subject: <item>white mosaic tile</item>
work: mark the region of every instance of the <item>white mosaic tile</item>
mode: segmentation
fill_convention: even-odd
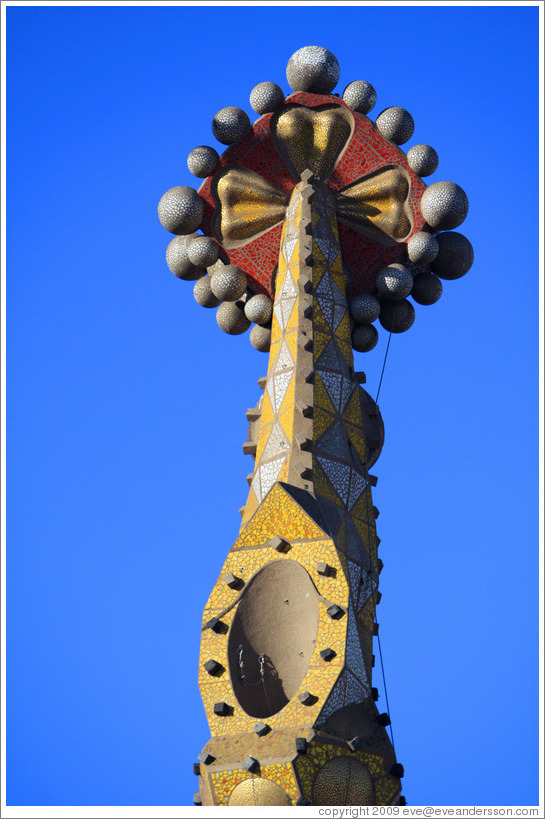
[[[268,462],[260,467],[261,479],[261,500],[265,497],[276,481],[282,466],[285,461],[285,456],[276,460]]]
[[[279,424],[275,424],[270,433],[262,454],[261,463],[274,457],[285,453],[289,448],[289,442],[286,433]]]
[[[275,374],[272,379],[274,386],[274,399],[273,408],[276,414],[278,414],[285,396],[291,380],[294,376],[293,370],[288,370],[288,371]]]

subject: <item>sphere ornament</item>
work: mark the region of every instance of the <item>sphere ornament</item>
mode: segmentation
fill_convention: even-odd
[[[350,83],[345,90],[342,97],[344,102],[354,110],[364,115],[371,111],[376,103],[377,97],[376,89],[369,83],[361,80],[357,80]]]
[[[271,340],[271,328],[266,327],[255,324],[250,331],[250,342],[255,349],[262,352],[269,352]]]
[[[272,318],[273,304],[272,300],[266,294],[258,294],[249,298],[245,306],[245,314],[249,320],[260,325],[266,324]]]
[[[261,115],[275,111],[284,101],[284,92],[278,85],[272,82],[262,82],[255,86],[250,93],[250,105],[255,112]]]
[[[195,266],[203,268],[211,267],[217,262],[219,255],[219,246],[212,238],[204,236],[197,236],[188,243],[188,255],[189,259]]]
[[[376,285],[377,291],[382,298],[396,301],[404,299],[411,291],[413,283],[413,279],[409,270],[403,264],[395,263],[382,268],[377,275],[376,280]]]
[[[422,305],[430,305],[436,303],[442,295],[443,289],[441,278],[430,272],[421,274],[414,279],[413,288],[411,294],[413,300]]]
[[[216,267],[211,278],[211,288],[214,295],[222,301],[234,302],[242,298],[245,293],[247,285],[246,274],[239,268],[234,265],[222,265]]]
[[[229,796],[228,806],[288,806],[292,804],[286,791],[278,784],[271,780],[260,777],[252,777],[237,784]]]
[[[197,191],[190,187],[184,186],[177,186],[170,189],[161,197],[158,207],[158,213],[161,224],[170,232],[179,235],[183,235],[191,233],[198,229],[203,218],[204,204]]]
[[[439,250],[439,246],[436,238],[432,234],[420,231],[413,234],[409,239],[407,243],[407,252],[410,261],[419,264],[428,264],[435,259]]]
[[[408,111],[403,108],[394,106],[386,109],[376,118],[376,126],[379,132],[388,140],[398,145],[405,143],[412,137],[414,130],[414,120]]]
[[[246,112],[239,108],[232,106],[228,106],[217,112],[212,121],[212,130],[216,139],[223,144],[232,145],[243,137],[250,130],[251,126],[250,120]]]
[[[352,756],[337,756],[325,763],[316,775],[312,786],[313,804],[322,806],[331,805],[376,805],[375,791],[371,774],[362,762]]]
[[[461,187],[454,183],[446,181],[440,181],[432,184],[425,190],[420,203],[421,212],[425,220],[436,232],[442,230],[450,230],[460,225],[466,218],[469,206],[467,196]]]
[[[202,268],[194,265],[189,258],[188,251],[189,245],[197,234],[190,234],[185,236],[177,236],[167,245],[166,256],[167,265],[173,274],[180,278],[186,280],[193,280],[198,279],[204,275],[206,271]]]
[[[220,304],[216,313],[216,319],[219,327],[228,334],[233,335],[238,335],[246,331],[250,326],[250,322],[246,317],[244,313],[244,304],[240,301],[231,301]]]
[[[219,160],[219,156],[217,152],[213,147],[204,145],[194,148],[189,154],[187,160],[187,165],[190,172],[195,176],[201,178],[205,178],[213,173],[217,166]]]
[[[220,304],[220,300],[212,293],[211,286],[211,276],[205,275],[196,281],[193,290],[194,297],[197,303],[203,307],[208,308],[216,307]]]
[[[413,305],[407,299],[399,301],[386,301],[382,303],[379,319],[382,326],[388,331],[394,333],[399,333],[407,331],[413,324],[415,317],[415,311]]]
[[[438,234],[436,238],[438,243],[439,249],[438,254],[431,264],[431,270],[443,279],[450,280],[454,280],[459,278],[466,274],[472,266],[474,257],[473,247],[467,238],[461,234],[453,231]]]
[[[352,316],[356,322],[362,325],[371,324],[377,319],[380,313],[380,300],[373,295],[367,294],[361,294],[351,299],[349,307]]]
[[[359,325],[361,326],[356,326],[352,332],[352,347],[359,352],[367,352],[374,348],[378,341],[378,330],[372,325]]]
[[[340,66],[335,56],[327,49],[317,46],[306,46],[295,52],[290,58],[287,65],[286,74],[289,85],[294,91],[298,91],[322,94],[329,94],[335,87],[340,77]]]
[[[407,160],[411,169],[421,177],[425,177],[430,175],[435,172],[438,166],[439,160],[437,153],[431,146],[422,144],[411,147],[407,153]]]

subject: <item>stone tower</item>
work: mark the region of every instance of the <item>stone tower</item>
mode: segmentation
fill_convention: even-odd
[[[378,710],[372,680],[381,562],[372,493],[376,480],[369,472],[380,453],[385,434],[378,406],[361,385],[366,377],[354,369],[353,350],[367,352],[377,344],[376,319],[391,333],[409,329],[416,315],[408,294],[419,304],[432,304],[442,293],[441,279],[459,278],[472,264],[471,244],[460,234],[449,231],[465,218],[468,200],[459,186],[443,181],[426,187],[421,177],[434,172],[438,158],[431,147],[418,144],[406,154],[397,146],[411,138],[414,124],[405,109],[387,108],[373,124],[367,115],[377,96],[368,82],[351,82],[341,98],[331,93],[339,77],[338,62],[328,50],[312,46],[299,51],[288,62],[287,78],[295,93],[287,98],[274,83],[260,83],[249,97],[260,118],[252,125],[242,109],[225,108],[214,117],[214,136],[230,146],[221,157],[208,145],[194,149],[187,160],[191,171],[205,180],[198,192],[182,186],[167,191],[158,208],[161,221],[176,237],[167,248],[168,265],[178,277],[195,281],[194,298],[205,307],[217,307],[217,323],[228,333],[249,332],[253,346],[269,355],[259,403],[247,412],[249,426],[244,451],[255,459],[239,535],[229,551],[203,614],[199,682],[211,734],[196,766],[201,781],[195,802],[206,805],[404,805],[400,782],[403,773],[387,733],[389,715]]]

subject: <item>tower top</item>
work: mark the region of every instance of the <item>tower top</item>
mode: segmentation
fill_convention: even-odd
[[[468,215],[468,199],[463,189],[451,181],[436,181],[428,186],[422,179],[436,172],[438,155],[428,144],[414,144],[405,153],[400,146],[411,140],[415,126],[411,114],[402,107],[387,107],[372,121],[368,116],[378,97],[371,83],[361,80],[350,81],[341,97],[333,91],[340,77],[340,66],[334,55],[324,47],[312,45],[297,50],[288,61],[286,75],[293,92],[287,96],[276,82],[260,82],[250,93],[250,105],[259,116],[253,124],[244,110],[230,106],[220,109],[211,121],[214,137],[228,148],[220,155],[212,146],[199,145],[188,155],[188,169],[202,181],[198,190],[180,184],[163,194],[158,207],[161,222],[175,237],[167,247],[167,265],[180,279],[195,281],[193,295],[200,306],[217,308],[217,323],[228,334],[240,334],[254,325],[249,335],[254,348],[269,351],[272,309],[275,296],[281,233],[290,197],[305,169],[331,190],[337,217],[344,269],[347,276],[353,348],[363,353],[372,349],[378,341],[377,320],[386,331],[398,333],[408,330],[415,320],[415,305],[433,305],[442,295],[443,281],[459,278],[469,271],[473,261],[473,246],[456,230]]]

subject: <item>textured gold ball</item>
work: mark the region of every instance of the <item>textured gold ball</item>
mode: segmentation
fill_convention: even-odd
[[[282,787],[276,783],[270,780],[258,777],[249,778],[235,786],[229,797],[228,806],[288,806],[292,804],[288,795]]]
[[[318,772],[313,783],[313,804],[318,806],[333,805],[353,806],[360,805],[375,805],[376,803],[373,781],[367,768],[357,759],[347,756],[338,756],[328,761]]]

